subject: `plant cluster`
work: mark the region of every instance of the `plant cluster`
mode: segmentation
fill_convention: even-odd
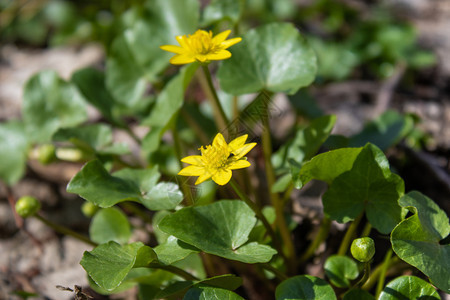
[[[417,299],[421,297],[440,299],[437,289],[450,293],[449,218],[429,197],[415,191],[406,192],[403,179],[392,170],[383,151],[409,136],[414,128],[414,118],[389,111],[367,125],[360,134],[344,138],[331,135],[337,117],[323,114],[306,122],[299,118],[285,141],[276,141],[271,132],[274,114],[282,114],[274,99],[276,94],[286,95],[298,114],[307,107],[299,101],[299,90],[312,84],[318,71],[316,54],[305,38],[291,22],[271,22],[240,32],[239,25],[244,7],[241,1],[213,1],[201,10],[198,0],[152,0],[126,12],[123,17],[126,28],[115,37],[107,54],[105,70],[87,68],[76,71],[68,82],[52,71],[41,72],[30,78],[24,88],[23,119],[0,124],[0,156],[5,158],[0,165],[0,178],[11,186],[23,177],[27,160],[36,159],[45,164],[61,161],[84,162],[83,168],[68,182],[67,191],[87,200],[81,209],[91,220],[88,237],[53,223],[39,212],[39,202],[30,196],[17,201],[16,210],[21,217],[36,217],[56,230],[90,244],[94,249],[85,252],[80,263],[87,273],[91,287],[100,294],[112,294],[137,287],[140,299],[244,299],[252,293],[243,280],[258,282],[260,295],[271,295],[277,299]],[[296,191],[304,189],[313,180],[326,182],[328,188],[322,197],[323,215],[318,230],[307,244],[298,246],[300,224],[292,217],[292,201],[303,201]],[[349,225],[337,248],[321,254],[318,246],[331,244],[330,228],[334,221]],[[129,217],[137,217],[147,224],[147,241],[130,242],[133,230]],[[138,146],[143,159],[134,156],[128,145],[113,142],[114,130],[126,131]],[[305,266],[319,256],[325,257],[323,278],[306,274]],[[101,115],[100,122],[88,123],[87,104],[95,107]],[[138,136],[130,127],[130,121],[149,129],[145,137]],[[383,238],[391,240],[387,250],[378,241]],[[225,23],[235,30],[219,30]],[[204,93],[192,92],[200,85]]]

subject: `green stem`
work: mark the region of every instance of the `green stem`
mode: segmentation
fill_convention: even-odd
[[[224,131],[227,127],[229,123],[228,118],[227,118],[225,113],[220,102],[212,81],[211,74],[207,65],[202,65],[203,74],[204,74],[209,91],[209,98],[219,126],[219,128],[218,128],[220,132]]]
[[[370,275],[368,279],[364,285],[363,284],[362,289],[366,290],[370,290],[373,287],[380,277],[381,272],[384,267],[384,260],[383,263],[379,264]],[[388,269],[398,263],[401,262],[398,257],[394,256],[396,257],[391,258],[387,264],[386,269],[386,274],[388,270]]]
[[[35,217],[45,224],[53,229],[58,232],[65,235],[71,236],[79,240],[91,245],[95,247],[99,245],[88,238],[66,227],[59,225],[48,220],[38,214],[35,214],[34,217]]]
[[[351,224],[348,228],[346,233],[340,245],[337,255],[346,255],[347,252],[352,239],[353,239],[354,235],[359,224],[364,214],[364,210]]]
[[[393,253],[392,249],[389,249],[386,254],[382,265],[381,265],[379,278],[378,280],[375,297],[377,300],[380,294],[383,289],[385,280],[386,273]]]
[[[200,279],[195,276],[175,266],[171,265],[164,265],[157,263],[150,263],[148,266],[148,267],[156,269],[161,269],[172,273],[181,277],[186,280],[198,281]]]
[[[272,193],[271,189],[275,181],[275,173],[271,162],[272,152],[271,136],[269,122],[268,109],[266,108],[262,115],[262,121],[264,126],[262,136],[262,144],[264,156],[266,176],[270,198],[276,214],[276,223],[277,227],[280,232],[283,243],[287,251],[286,257],[288,258],[287,264],[290,270],[294,271],[296,267],[296,257],[295,250],[285,218],[284,213],[284,204],[277,193]]]
[[[233,178],[230,180],[230,184],[234,190],[243,201],[254,211],[256,215],[262,222],[266,229],[268,233],[271,237],[274,242],[276,242],[276,236],[270,224],[260,209],[240,188]]]
[[[361,237],[368,237],[370,234],[372,227],[370,223],[371,222],[367,222],[361,234]]]
[[[181,143],[178,132],[175,127],[172,130],[172,134],[174,141],[174,145],[175,151],[179,165],[180,169],[180,171],[183,167],[181,160],[183,157]],[[185,196],[186,201],[189,206],[194,204],[192,192],[188,184],[187,185],[188,180],[187,178],[180,176],[178,176],[179,182],[180,182],[180,186]]]
[[[262,268],[263,268],[271,272],[272,273],[281,281],[288,279],[288,276],[283,273],[268,263],[264,263],[260,264]]]
[[[182,109],[181,112],[181,116],[182,116],[184,120],[195,133],[203,145],[207,145],[210,142],[207,135],[205,134],[200,126],[196,121],[189,113]]]
[[[328,236],[329,231],[331,226],[331,219],[327,217],[324,216],[318,232],[314,239],[309,246],[302,256],[300,258],[300,262],[306,262],[309,258],[313,256],[316,250]]]
[[[353,288],[361,288],[368,279],[370,274],[370,261],[365,263],[364,264],[364,273],[362,278],[357,282]]]
[[[124,126],[123,128],[133,139],[138,145],[142,145],[140,144],[142,143],[140,139],[128,126]]]

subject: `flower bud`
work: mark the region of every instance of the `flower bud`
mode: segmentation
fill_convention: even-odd
[[[95,214],[99,209],[99,207],[94,204],[90,202],[84,202],[81,208],[82,213],[87,217],[90,218],[94,216]]]
[[[22,196],[16,203],[15,207],[17,214],[23,218],[26,218],[32,216],[38,212],[40,210],[41,206],[40,202],[35,198],[30,196]]]
[[[41,145],[38,149],[38,161],[44,165],[50,164],[51,163],[56,160],[56,149],[54,145],[52,144],[43,144],[45,145]]]
[[[370,261],[374,255],[375,253],[375,248],[374,241],[369,237],[364,237],[362,238],[354,239],[351,245],[351,252],[353,257],[357,260],[364,263]]]

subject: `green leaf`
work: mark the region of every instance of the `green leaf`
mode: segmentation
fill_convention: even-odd
[[[328,137],[332,130],[336,120],[336,116],[332,115],[324,116],[313,120],[309,126],[302,130],[298,130],[294,139],[281,147],[272,157],[272,162],[275,168],[287,168],[289,159],[295,160],[299,164],[306,160],[311,158],[318,150]]]
[[[441,299],[438,293],[432,285],[421,279],[417,277],[413,276],[402,276],[393,280],[387,284],[379,296],[378,300],[399,300],[418,299],[437,300]]]
[[[382,151],[373,145],[368,143],[358,155],[351,169],[336,177],[323,197],[324,212],[334,220],[343,223],[353,220],[365,210],[367,218],[372,226],[382,233],[387,234],[403,219],[402,210],[397,201],[403,195],[404,187],[403,180],[397,175],[390,172],[388,162]]]
[[[397,143],[409,133],[414,128],[414,122],[411,116],[406,115],[402,115],[395,111],[390,110],[385,112],[376,119],[366,124],[361,132],[351,137],[349,141],[349,146],[356,147],[362,146],[369,142],[379,147],[380,149],[385,150]]]
[[[340,288],[350,287],[350,281],[356,279],[359,274],[358,266],[356,262],[352,259],[346,256],[333,255],[328,257],[325,263],[324,267],[325,273],[330,280],[333,285]]]
[[[172,297],[177,296],[186,292],[189,288],[193,286],[206,287],[214,287],[222,289],[230,290],[234,290],[242,285],[242,279],[231,274],[222,275],[205,279],[200,281],[178,281],[172,284],[160,292],[157,296],[158,299]]]
[[[231,200],[223,200],[204,206],[190,207],[184,208],[172,214],[165,217],[158,225],[161,230],[176,237],[181,240],[200,249],[205,252],[230,259],[248,263],[267,262],[277,252],[268,246],[259,244],[255,242],[247,243],[249,234],[257,221],[253,212],[244,202]]]
[[[141,66],[136,61],[131,51],[131,46],[127,44],[125,37],[121,35],[114,40],[111,46],[109,56],[107,57],[105,79],[106,87],[117,102],[127,107],[131,107],[137,104],[137,103],[142,97],[146,87],[146,81],[144,77],[144,72]]]
[[[317,155],[303,165],[300,170],[299,175],[299,180],[295,182],[294,181],[296,188],[300,188],[313,179],[324,181],[331,185],[333,180],[341,174],[351,169],[362,148],[344,148],[340,149],[334,150]],[[331,169],[330,166],[334,166]]]
[[[288,23],[272,23],[251,30],[242,36],[242,41],[231,48],[232,57],[224,61],[218,71],[218,78],[222,89],[228,93],[235,95],[258,92],[265,89],[274,92],[284,92],[292,95],[300,88],[309,85],[314,79],[316,71],[316,56],[295,27]]]
[[[96,152],[99,154],[108,154],[112,153],[117,154],[124,154],[129,152],[128,146],[125,144],[113,144],[113,139],[111,127],[103,124],[93,124],[75,128],[60,129],[53,135],[52,139],[55,141],[69,141],[76,146],[81,149],[88,152]]]
[[[166,242],[160,244],[154,248],[154,250],[158,257],[159,262],[165,265],[170,265],[185,258],[190,254],[200,252],[200,250],[192,246],[181,241],[173,236],[169,236]]]
[[[107,89],[105,82],[105,74],[102,72],[93,68],[89,67],[77,71],[73,74],[71,80],[78,88],[86,100],[88,102],[98,109],[107,120],[117,123],[116,119],[113,116],[113,107],[117,104],[115,100]]]
[[[123,246],[113,241],[100,245],[91,251],[85,251],[82,259],[80,263],[95,283],[102,288],[110,291],[118,287],[133,267],[136,268],[146,266],[156,258],[156,255],[150,247],[146,246],[142,243],[138,242]]]
[[[179,188],[177,184],[170,182],[161,182],[156,185],[142,197],[142,204],[151,210],[170,210],[175,208],[183,199],[183,195]]]
[[[88,201],[93,203],[98,206],[105,208],[110,207],[122,201],[134,201],[139,202],[145,205],[146,202],[151,202],[150,208],[154,209],[158,209],[162,207],[170,207],[172,210],[179,202],[179,191],[171,184],[161,184],[157,189],[160,196],[149,200],[145,198],[150,196],[148,194],[155,187],[160,175],[156,168],[140,170],[132,169],[123,169],[110,175],[99,160],[95,160],[87,163],[72,179],[67,186],[68,192],[77,194]],[[162,187],[170,187],[166,194],[160,195],[163,191]],[[170,203],[162,203],[169,199]]]
[[[2,161],[0,164],[0,178],[5,181],[8,185],[12,185],[21,179],[24,173],[27,159],[28,148],[29,146],[23,123],[18,121],[10,121],[5,123],[0,124],[0,157],[2,157]]]
[[[131,235],[131,228],[126,215],[120,210],[114,207],[102,209],[96,213],[91,222],[89,230],[89,235],[91,240],[99,244],[106,243],[110,241],[114,241],[118,243],[123,244],[127,243]]]
[[[22,113],[27,134],[31,141],[38,142],[45,142],[50,141],[51,136],[60,128],[76,126],[88,119],[84,101],[76,89],[71,84],[61,80],[55,71],[44,71],[35,75],[28,80],[24,89],[24,100],[22,108]]]
[[[151,130],[143,140],[143,151],[148,154],[152,153],[158,149],[162,136],[176,116],[178,111],[182,107],[184,100],[184,93],[198,66],[195,62],[181,69],[178,75],[177,75],[167,84],[162,92],[158,96],[154,107],[149,117],[143,121],[143,125],[151,126]]]
[[[298,275],[285,280],[277,286],[275,293],[276,300],[318,300],[316,299],[331,300],[336,299],[335,293],[329,284],[325,281],[319,278],[313,276],[305,275]]]
[[[366,291],[361,289],[351,289],[346,293],[344,294],[343,299],[344,300],[375,300],[375,297]]]
[[[398,224],[391,234],[391,241],[394,252],[403,260],[419,269],[430,278],[433,284],[448,294],[450,291],[450,244],[441,242],[448,237],[450,230],[449,220],[445,212],[439,208],[437,204],[427,197],[418,192],[413,191],[402,197],[399,201],[400,205],[409,209],[414,215]]]
[[[203,286],[196,286],[198,287],[191,288],[184,296],[183,300],[221,300],[225,299],[230,300],[245,300],[235,293],[231,291],[225,289],[213,287]]]
[[[212,0],[205,8],[203,12],[202,19],[202,25],[205,26],[215,23],[219,21],[228,20],[235,24],[238,22],[241,17],[245,4],[243,0]]]

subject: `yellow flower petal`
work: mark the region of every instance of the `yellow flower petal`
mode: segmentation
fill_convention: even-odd
[[[184,54],[179,54],[177,55],[176,55],[170,59],[170,63],[173,64],[178,65],[191,63],[195,61],[195,59],[188,55]]]
[[[244,145],[246,140],[248,136],[247,134],[241,136],[237,138],[236,138],[229,143],[228,146],[230,152],[234,152],[236,150],[240,148]]]
[[[238,149],[233,152],[234,156],[235,154],[236,159],[240,159],[241,158],[245,155],[255,146],[256,146],[256,143],[249,143]]]
[[[181,36],[176,36],[176,39],[180,45],[180,46],[186,50],[188,50],[190,48],[187,41],[187,37],[184,35],[179,35]]]
[[[231,170],[227,169],[219,169],[212,177],[213,181],[220,185],[224,185],[230,181],[232,174]]]
[[[220,46],[222,49],[226,49],[240,42],[241,40],[242,42],[242,38],[238,37],[234,38],[224,41],[220,44]]]
[[[208,59],[207,55],[201,54],[197,54],[196,56],[195,54],[195,59],[200,62],[206,62]]]
[[[187,176],[200,176],[204,174],[205,172],[205,168],[203,167],[195,166],[191,165],[182,169],[178,174],[178,175]]]
[[[231,30],[227,30],[220,33],[213,37],[212,42],[214,44],[219,44],[226,40],[229,35],[231,32]]]
[[[186,52],[187,51],[183,48],[178,46],[172,45],[164,45],[160,46],[160,50],[161,48],[162,50],[178,54],[182,54]]]
[[[204,174],[199,176],[195,183],[195,185],[197,185],[211,178],[211,174],[207,173]]]
[[[208,61],[215,60],[220,60],[227,59],[231,57],[231,53],[229,51],[225,50],[221,50],[216,53],[208,54],[207,53],[206,57]]]
[[[241,159],[239,161],[233,162],[228,165],[228,169],[232,170],[245,168],[250,166],[251,164],[247,160]]]
[[[227,145],[227,144],[222,134],[220,133],[218,133],[215,137],[212,144],[213,147],[221,148]]]
[[[198,166],[202,166],[204,165],[202,160],[202,156],[200,155],[191,155],[193,156],[188,156],[184,158],[181,159],[181,163],[182,162]]]

